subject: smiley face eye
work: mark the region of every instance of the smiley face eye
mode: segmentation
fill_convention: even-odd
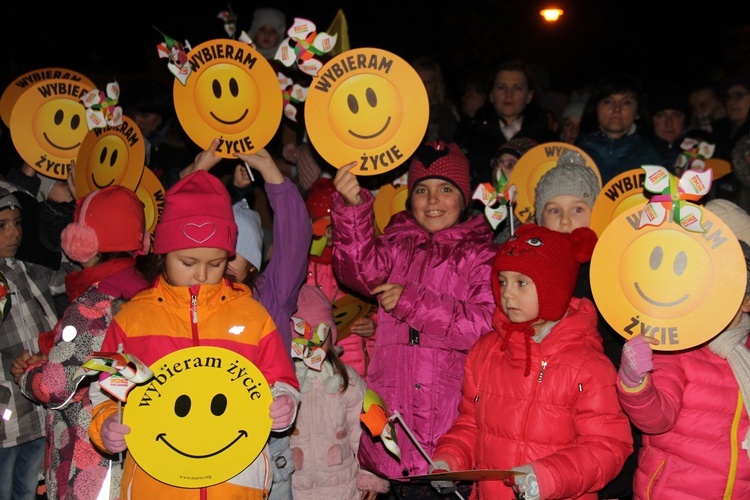
[[[190,411],[191,407],[191,400],[189,396],[183,394],[178,397],[175,401],[174,408],[175,415],[182,418],[188,415]]]
[[[220,416],[226,411],[228,402],[227,401],[227,397],[223,394],[219,393],[214,396],[211,401],[211,413],[216,416]]]
[[[663,249],[659,246],[655,246],[650,255],[649,263],[651,270],[657,270],[661,265],[664,255]]]
[[[681,250],[676,256],[673,265],[673,270],[675,275],[679,276],[686,270],[688,261],[687,253]]]

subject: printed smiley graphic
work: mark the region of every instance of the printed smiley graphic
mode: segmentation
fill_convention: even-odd
[[[25,162],[44,175],[57,179],[65,179],[72,160],[76,157],[84,139],[88,132],[85,115],[85,108],[79,99],[91,89],[82,83],[71,80],[43,80],[27,89],[20,95],[11,112],[10,123],[11,136],[15,147]]]
[[[654,318],[669,320],[682,317],[701,304],[705,299],[705,295],[710,288],[709,282],[713,272],[713,264],[707,249],[686,231],[676,231],[671,235],[667,245],[662,241],[664,236],[663,232],[653,231],[637,234],[622,254],[619,277],[621,288],[628,301],[638,311],[649,311]]]
[[[337,299],[333,304],[334,321],[336,325],[337,335],[338,342],[351,334],[351,326],[360,319],[372,314],[376,310],[377,305],[372,303],[366,302],[350,294],[346,294]]]
[[[192,70],[184,85],[175,78],[173,94],[176,113],[181,124],[190,138],[203,149],[207,149],[215,137],[222,140],[216,153],[225,158],[235,158],[234,153],[238,152],[251,154],[266,146],[276,133],[283,111],[283,99],[279,81],[269,62],[251,46],[239,41],[228,39],[218,39],[205,42],[195,47],[187,53]]]
[[[153,364],[154,378],[130,392],[124,411],[124,422],[131,427],[131,433],[125,436],[129,450],[140,467],[157,479],[168,484],[190,488],[204,487],[226,481],[245,469],[258,455],[264,447],[270,433],[271,423],[268,413],[272,397],[267,382],[258,368],[245,358],[229,350],[215,347],[193,347],[172,353]]]
[[[123,117],[123,123],[116,127],[107,127],[103,129],[94,129],[87,134],[79,150],[76,162],[75,186],[77,198],[82,198],[92,191],[112,185],[118,185],[129,188],[135,192],[143,176],[145,169],[145,141],[139,128],[133,120],[127,117]]]
[[[590,266],[591,290],[598,309],[611,327],[626,339],[641,334],[657,338],[661,343],[653,349],[664,351],[682,350],[702,344],[720,332],[735,315],[744,295],[747,272],[741,247],[731,230],[715,215],[706,209],[702,208],[703,233],[687,231],[670,219],[659,226],[645,226],[639,229],[640,216],[645,205],[640,205],[623,212],[612,220],[603,231],[594,250]]]
[[[429,116],[429,107],[426,90],[417,72],[399,56],[380,49],[364,48],[346,51],[332,59],[321,68],[309,87],[305,102],[305,115],[306,129],[316,150],[333,166],[339,168],[353,161],[360,164],[351,171],[357,175],[377,175],[396,168],[411,156],[423,139]]]

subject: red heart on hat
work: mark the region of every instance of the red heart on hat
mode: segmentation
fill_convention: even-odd
[[[199,244],[202,244],[212,237],[216,232],[216,227],[212,222],[207,222],[202,224],[188,223],[183,228],[183,234],[189,239]]]

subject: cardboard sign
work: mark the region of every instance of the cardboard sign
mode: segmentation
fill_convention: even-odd
[[[143,172],[143,176],[135,193],[144,205],[145,225],[146,228],[152,235],[164,209],[165,197],[165,189],[157,177],[149,168],[145,168]]]
[[[381,186],[374,200],[373,209],[377,229],[381,235],[393,215],[406,209],[406,202],[408,198],[408,190],[407,186],[403,185],[397,187],[391,184],[386,184]]]
[[[676,351],[696,346],[708,341],[724,329],[737,312],[744,297],[747,273],[744,257],[739,243],[729,227],[707,209],[703,208],[701,220],[704,232],[687,231],[669,217],[662,225],[639,227],[643,206],[631,208],[613,219],[601,235],[594,250],[590,267],[591,288],[595,302],[602,315],[615,331],[627,339],[641,334],[657,338],[661,343],[652,348],[662,351]]]
[[[173,94],[176,113],[181,124],[189,137],[205,151],[215,138],[221,138],[221,143],[216,152],[220,157],[235,159],[234,152],[252,154],[265,147],[275,135],[281,121],[283,102],[279,81],[272,67],[265,57],[248,44],[230,39],[218,39],[205,42],[195,47],[187,53],[191,71],[184,84],[177,78],[174,83]]]
[[[145,140],[139,127],[131,118],[123,116],[121,125],[115,127],[107,126],[103,128],[96,128],[87,133],[78,152],[75,171],[75,183],[76,197],[80,199],[93,191],[112,185],[119,185],[130,189],[135,192],[144,174],[145,166]]]
[[[522,223],[529,222],[534,222],[535,213],[535,189],[541,177],[551,169],[557,166],[558,159],[565,150],[573,150],[581,154],[585,161],[585,165],[594,170],[601,186],[601,176],[597,167],[589,155],[579,148],[570,144],[562,142],[547,142],[533,147],[521,156],[514,168],[508,181],[510,186],[515,186],[517,194],[514,210],[515,215]]]
[[[305,117],[306,129],[314,147],[328,163],[338,168],[357,160],[358,165],[350,171],[356,175],[375,175],[390,171],[405,162],[423,141],[429,118],[429,104],[425,87],[416,70],[400,57],[384,50],[372,48],[359,48],[349,50],[333,58],[321,68],[309,87],[305,103]]]
[[[261,453],[270,434],[272,421],[268,415],[272,397],[267,380],[252,362],[230,350],[216,347],[202,346],[179,350],[165,356],[151,366],[154,378],[132,390],[123,411],[123,422],[132,428],[126,439],[128,449],[139,466],[156,479],[170,485],[187,488],[201,488],[224,482],[240,473]]]
[[[76,157],[88,130],[86,123],[85,108],[80,99],[93,88],[84,82],[79,82],[69,79],[46,79],[31,86],[19,96],[11,112],[10,123],[11,138],[17,151],[24,161],[41,174],[51,178],[63,180],[67,178],[71,163]]]
[[[377,304],[366,302],[350,294],[346,294],[336,300],[333,304],[333,313],[337,331],[337,342],[351,334],[351,326],[357,321],[370,315],[375,312],[377,308]]]

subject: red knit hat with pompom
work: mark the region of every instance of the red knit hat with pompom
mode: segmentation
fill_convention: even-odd
[[[331,210],[331,202],[332,196],[335,191],[333,179],[325,177],[321,177],[315,181],[307,193],[305,203],[310,218],[314,221],[322,217],[330,216]]]

